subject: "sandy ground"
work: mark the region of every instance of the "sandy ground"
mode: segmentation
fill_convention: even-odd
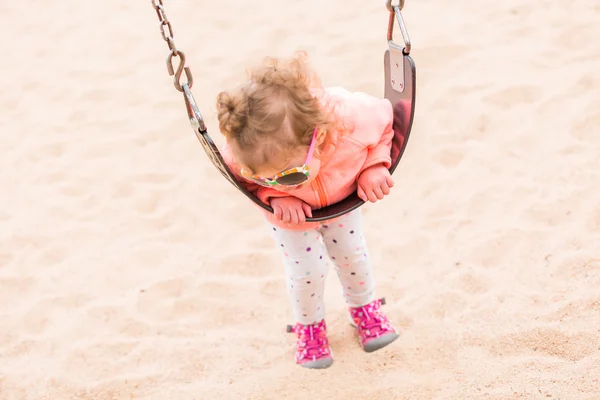
[[[59,1],[24,0],[0,3],[0,129],[0,400],[331,399],[559,399],[596,400],[600,398],[600,50],[600,5],[596,0],[408,1],[404,14],[413,43],[412,55],[418,67],[418,105],[410,144],[396,176],[397,186],[387,201],[364,207],[366,231],[374,261],[379,294],[388,299],[387,313],[404,335],[393,346],[369,355],[358,347],[333,273],[327,283],[328,320],[336,361],[328,371],[308,371],[293,365],[294,338],[284,331],[291,318],[280,261],[260,214],[210,164],[189,127],[180,95],[173,87],[164,63],[167,52],[150,1]],[[387,14],[382,1],[202,1],[165,0],[178,47],[184,50],[195,77],[194,92],[212,134],[220,142],[213,105],[217,92],[243,79],[245,67],[266,55],[288,55],[301,48],[309,52],[325,83],[382,96]]]

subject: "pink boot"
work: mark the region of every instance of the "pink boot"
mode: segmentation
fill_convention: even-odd
[[[353,322],[352,325],[356,327],[359,337],[360,344],[366,352],[373,352],[386,346],[396,340],[399,336],[391,325],[388,319],[380,310],[381,305],[385,304],[385,299],[379,299],[361,307],[350,308],[350,314]]]
[[[306,368],[319,369],[328,368],[333,362],[332,353],[328,341],[325,320],[309,325],[303,325],[298,323],[293,327],[289,324],[286,331],[291,332],[295,332],[297,335],[296,351],[295,356],[296,363]]]

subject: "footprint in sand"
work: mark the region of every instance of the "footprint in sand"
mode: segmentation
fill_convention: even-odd
[[[586,280],[586,282],[591,284],[595,281],[600,281],[600,258],[591,258],[580,256],[578,257],[571,257],[557,265],[554,272],[555,276],[560,277],[568,281],[573,281],[578,279],[582,280]]]
[[[131,319],[122,322],[119,332],[126,337],[131,338],[138,338],[152,335],[154,331],[149,324]]]
[[[573,26],[571,25],[558,33],[554,40],[556,47],[566,49],[574,49],[581,50],[587,47],[590,54],[594,54],[598,57],[600,57],[600,51],[597,50],[597,23],[586,23]]]
[[[433,155],[433,161],[445,167],[454,167],[460,164],[464,157],[464,152],[456,150],[445,149]]]
[[[507,110],[513,106],[521,104],[529,104],[538,100],[542,91],[541,87],[530,85],[519,85],[500,90],[483,97],[483,101],[491,104],[503,110]]]
[[[11,346],[7,346],[2,350],[3,357],[16,357],[25,356],[30,353],[31,349],[37,348],[41,345],[41,341],[29,340],[20,340],[19,342]]]
[[[383,246],[382,250],[382,254],[385,254],[388,259],[403,263],[397,267],[403,270],[409,271],[412,266],[419,264],[419,259],[430,251],[431,244],[431,240],[427,237],[423,235],[419,235],[415,234],[398,243]]]
[[[279,271],[279,260],[274,259],[271,255],[258,253],[241,253],[243,254],[228,255],[224,255],[219,264],[219,272],[223,274],[228,274],[246,277],[250,277],[267,276],[275,271]]]
[[[180,278],[175,278],[157,282],[146,288],[142,289],[142,291],[145,295],[163,299],[173,298],[177,298],[181,296],[183,292],[190,288],[190,282],[188,279]]]
[[[490,352],[498,356],[503,356],[515,354],[533,353],[535,352],[564,359],[571,361],[577,361],[597,352],[600,345],[600,338],[598,335],[579,333],[570,335],[551,328],[540,328],[532,330],[505,335],[489,343],[488,345]]]
[[[597,208],[590,216],[586,225],[589,232],[596,234],[600,234],[600,207],[597,207]],[[1,253],[0,255],[0,261],[1,259]]]
[[[43,302],[53,305],[55,307],[59,307],[72,310],[74,309],[86,307],[93,299],[93,297],[89,295],[81,293],[71,293],[67,294],[45,299],[44,298]]]
[[[465,292],[469,294],[479,294],[487,292],[490,286],[485,282],[485,280],[473,274],[469,273],[465,273],[459,277],[460,287]]]
[[[523,211],[523,219],[534,224],[534,226],[547,227],[553,227],[560,226],[566,223],[570,217],[571,211],[564,206],[561,202],[557,201],[553,202],[548,202],[544,204],[535,204]]]
[[[600,125],[600,112],[598,112],[588,115],[582,119],[574,123],[573,128],[570,133],[572,137],[579,140],[586,141],[591,141],[598,138],[598,128]]]
[[[520,231],[516,230],[509,230],[501,231],[481,241],[480,243],[473,246],[471,255],[474,263],[480,267],[489,268],[497,267],[503,260],[512,257],[512,253],[516,251],[520,243],[522,243],[523,234]]]
[[[71,350],[66,357],[63,365],[67,372],[73,376],[81,377],[86,375],[97,379],[99,374],[105,369],[111,370],[111,373],[117,373],[125,369],[124,361],[127,361],[127,357],[139,346],[139,341],[135,340],[130,341],[114,340],[108,339],[109,343],[88,343],[84,342],[80,345],[75,345]]]
[[[0,268],[7,266],[11,263],[14,257],[13,254],[9,253],[0,252]]]
[[[0,277],[0,302],[4,307],[11,308],[11,303],[18,304],[22,304],[22,299],[27,298],[36,288],[38,283],[37,279],[30,277],[16,277],[6,276],[4,277]],[[0,252],[0,261],[2,256]]]
[[[459,314],[464,310],[468,303],[464,295],[454,292],[447,292],[436,295],[429,305],[429,313],[438,319],[442,319]]]
[[[192,286],[196,283],[196,279],[182,278],[175,278],[157,282],[140,290],[137,296],[137,301],[136,310],[142,315],[142,318],[149,318],[159,320],[169,320],[173,318],[173,313],[174,305],[185,296],[198,291],[198,287]],[[175,314],[180,314],[178,310]]]

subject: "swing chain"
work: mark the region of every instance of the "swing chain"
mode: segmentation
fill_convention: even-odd
[[[167,70],[170,76],[174,76],[174,86],[178,91],[183,92],[183,85],[187,85],[191,88],[193,84],[193,77],[190,68],[185,66],[186,58],[184,52],[177,49],[174,39],[174,34],[172,26],[167,17],[165,9],[163,4],[163,0],[151,0],[152,5],[158,16],[160,23],[160,30],[162,38],[166,41],[170,51],[167,57]],[[175,57],[179,58],[179,63],[176,70],[173,65],[173,58]],[[184,71],[187,81],[187,82],[181,82],[181,78]]]

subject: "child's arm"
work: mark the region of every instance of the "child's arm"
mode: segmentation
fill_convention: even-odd
[[[384,165],[388,170],[391,166],[391,149],[394,136],[393,123],[393,111],[391,103],[385,99],[382,99],[368,96],[371,98],[364,99],[363,111],[364,115],[361,119],[361,123],[356,127],[359,129],[365,129],[364,133],[358,133],[365,137],[365,142],[368,152],[366,160],[359,173],[359,176],[364,170],[377,165]]]
[[[393,109],[391,103],[386,99],[377,97],[361,92],[352,92],[340,87],[328,88],[328,93],[340,106],[337,111],[344,122],[344,126],[350,129],[352,138],[364,146],[368,152],[367,157],[359,173],[375,165],[382,165],[389,169],[391,165],[391,148],[394,135],[393,126]]]
[[[355,128],[353,134],[354,138],[364,144],[367,152],[366,159],[357,176],[357,188],[358,196],[364,201],[375,202],[382,199],[389,194],[394,182],[389,171],[391,164],[391,149],[394,136],[393,123],[394,118],[391,103],[385,99],[376,98],[363,93],[357,93],[352,96],[352,105],[355,110]]]

